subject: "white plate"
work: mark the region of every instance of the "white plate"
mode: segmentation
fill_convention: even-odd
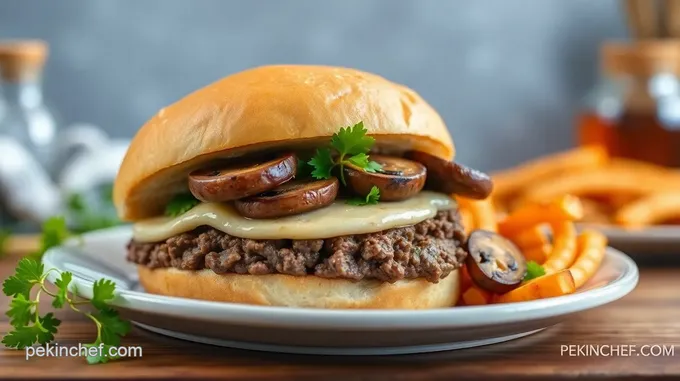
[[[92,281],[104,277],[114,280],[118,286],[117,298],[112,302],[127,317],[143,328],[178,338],[217,345],[246,349],[293,353],[348,355],[376,355],[414,353],[458,349],[501,342],[530,334],[560,322],[571,314],[599,306],[619,299],[634,289],[638,280],[638,271],[634,262],[620,251],[609,249],[599,272],[579,293],[562,297],[521,303],[415,311],[403,310],[332,310],[257,306],[210,302],[148,294],[138,287],[135,267],[124,260],[124,248],[131,235],[129,227],[118,227],[85,235],[79,247],[74,243],[48,251],[43,260],[46,269],[55,268],[62,271],[71,271],[78,294],[87,298],[92,296]],[[53,281],[59,276],[52,271],[48,279]]]
[[[630,253],[641,253],[645,254],[650,253],[677,253],[680,249],[680,226],[670,225],[651,226],[639,229],[625,229],[620,227],[608,225],[588,224],[583,223],[579,225],[579,229],[590,228],[599,230],[607,236],[610,245],[620,250],[624,250]]]

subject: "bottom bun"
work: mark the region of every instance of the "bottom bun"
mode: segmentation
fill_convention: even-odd
[[[459,271],[455,270],[435,284],[422,279],[402,280],[393,284],[374,280],[351,281],[344,279],[330,279],[313,276],[294,276],[278,274],[263,275],[217,274],[208,269],[199,271],[184,271],[173,268],[150,269],[143,266],[138,266],[139,277],[141,284],[148,293],[214,301],[271,306],[307,307],[316,308],[339,309],[353,308],[360,309],[424,309],[450,307],[455,305],[460,294],[459,279]]]

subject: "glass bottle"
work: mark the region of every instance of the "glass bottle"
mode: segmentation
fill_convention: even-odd
[[[577,126],[578,143],[582,145],[599,144],[605,147],[612,156],[631,158],[668,166],[680,167],[680,41],[670,40],[625,42],[623,43],[606,43],[601,50],[601,75],[600,82],[588,96],[586,106],[578,117]]]
[[[56,132],[56,123],[53,113],[44,105],[42,87],[42,74],[48,51],[46,42],[35,40],[13,40],[11,41],[0,41],[0,90],[3,96],[5,104],[4,116],[0,116],[0,134],[4,134],[14,137],[32,153],[48,172],[53,172],[52,164],[53,160],[53,144]]]

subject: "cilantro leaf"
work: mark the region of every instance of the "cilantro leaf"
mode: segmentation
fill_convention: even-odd
[[[69,216],[75,232],[82,233],[118,225],[121,224],[119,220],[113,216],[102,212],[96,208],[88,207],[88,204],[82,194],[74,193],[68,197],[66,204],[70,213]],[[111,199],[105,200],[101,194],[103,204],[104,203],[111,204]]]
[[[10,236],[10,232],[9,231],[0,229],[0,257],[4,256],[6,254],[6,250],[5,249],[8,242]]]
[[[42,224],[42,245],[43,253],[48,249],[59,245],[71,235],[68,230],[65,219],[63,216],[49,218]]]
[[[5,295],[10,296],[23,295],[26,299],[30,299],[30,291],[34,284],[40,283],[44,269],[43,264],[29,258],[22,258],[19,262],[15,271],[15,275],[8,277],[3,283],[3,291]]]
[[[98,340],[93,343],[89,344],[83,344],[83,347],[86,348],[86,360],[89,365],[92,365],[101,363],[103,364],[109,361],[108,357],[98,350],[94,356],[90,354],[89,348],[96,347],[100,347],[101,342]]]
[[[73,211],[74,212],[82,212],[86,209],[84,200],[82,195],[78,193],[74,193],[70,195],[69,195],[66,203],[69,210]]]
[[[344,169],[344,165],[351,165],[367,172],[376,172],[381,169],[381,165],[374,161],[370,161],[368,153],[375,142],[374,138],[366,135],[367,130],[361,121],[353,126],[340,128],[340,130],[332,136],[330,144],[331,148],[337,151],[337,155],[333,155],[331,149],[327,148],[323,148],[317,149],[316,154],[308,163],[313,169],[311,176],[317,179],[329,179],[332,175],[332,171],[337,165],[339,168],[339,177],[342,184],[346,185]]]
[[[91,213],[89,212],[84,212],[77,216],[77,227],[73,229],[78,233],[82,233],[106,228],[119,225],[120,221],[116,218],[110,216]]]
[[[114,298],[115,283],[108,279],[100,279],[94,283],[93,288],[93,296],[90,301],[93,306],[98,309],[101,310],[108,308],[106,302]]]
[[[165,210],[165,214],[169,216],[175,217],[183,214],[190,210],[201,202],[195,198],[190,194],[179,194],[174,197],[166,206]]]
[[[56,294],[53,301],[52,306],[56,308],[61,308],[66,303],[67,299],[68,291],[68,287],[72,279],[72,274],[69,272],[62,272],[60,278],[56,280],[54,284],[58,288],[58,292]]]
[[[10,319],[10,324],[15,327],[24,326],[28,324],[31,320],[32,315],[33,311],[33,307],[36,303],[26,298],[23,294],[20,294],[11,299],[9,306],[11,308],[5,313]]]
[[[48,343],[54,340],[54,336],[61,321],[55,318],[52,313],[49,313],[43,317],[40,317],[38,321],[31,325],[18,326],[3,337],[2,343],[11,348],[22,349],[35,343],[44,344]]]
[[[366,167],[364,167],[364,171],[372,173],[378,172],[382,170],[382,165],[374,161],[369,161]]]
[[[88,348],[87,353],[86,360],[90,365],[99,364],[99,363],[103,364],[107,363],[112,360],[120,358],[120,356],[109,356],[108,354],[112,345],[103,344],[99,339],[91,344],[84,344],[83,347]],[[99,349],[93,357],[91,355],[88,349],[92,347],[102,348],[100,352]]]
[[[53,313],[49,313],[42,317],[39,318],[39,326],[42,328],[38,330],[37,335],[37,342],[40,344],[46,344],[54,340],[54,335],[57,331],[57,327],[60,325],[61,321],[54,317]]]
[[[65,218],[61,216],[55,216],[44,221],[42,225],[42,232],[40,246],[39,250],[30,254],[31,257],[39,260],[47,250],[53,247],[61,245],[65,240],[71,236],[66,224]]]
[[[44,345],[53,341],[61,323],[52,312],[40,317],[38,299],[40,295],[53,297],[52,307],[60,308],[68,304],[77,312],[81,311],[74,306],[79,303],[68,297],[69,287],[73,277],[70,272],[62,272],[54,284],[57,290],[51,293],[46,287],[46,278],[44,274],[44,265],[33,259],[25,258],[19,261],[14,275],[9,277],[3,284],[3,290],[5,294],[12,297],[9,303],[9,308],[6,313],[13,329],[2,338],[2,342],[6,347],[21,349],[36,344]],[[117,311],[108,307],[107,302],[114,298],[115,284],[112,280],[100,279],[94,283],[91,304],[98,310],[94,313],[80,312],[92,319],[98,326],[96,342],[87,347],[102,345],[103,349],[97,356],[87,358],[89,363],[108,362],[116,358],[107,356],[109,347],[120,345],[121,337],[129,333],[131,327],[129,322],[121,318]],[[33,300],[30,296],[31,290],[36,284],[40,289]]]
[[[11,296],[22,295],[27,299],[30,295],[30,291],[34,284],[27,280],[20,278],[16,276],[9,276],[3,283],[3,293],[7,296]]]
[[[346,201],[347,204],[351,205],[360,206],[376,204],[378,203],[380,196],[379,189],[375,186],[373,186],[368,194],[365,199],[357,198],[353,198]]]
[[[314,168],[311,174],[315,179],[329,179],[331,176],[331,171],[335,165],[333,158],[332,158],[330,149],[326,148],[319,148],[314,155],[310,161],[307,163]]]
[[[2,342],[6,347],[13,348],[22,349],[29,346],[33,345],[37,340],[37,336],[40,331],[39,327],[35,325],[29,326],[18,326],[3,337]]]
[[[298,158],[297,163],[296,175],[294,176],[297,178],[305,178],[310,177],[312,172],[314,168],[306,161]]]
[[[353,126],[342,128],[335,134],[331,137],[331,146],[341,153],[341,155],[356,155],[362,153],[366,154],[375,143],[375,139],[366,135],[367,132],[362,121]]]
[[[92,315],[101,323],[101,342],[108,345],[118,346],[120,343],[120,338],[128,333],[131,328],[130,323],[120,318],[118,313],[116,310],[109,308],[105,308]]]
[[[44,272],[44,266],[41,262],[28,258],[24,258],[20,260],[15,271],[17,276],[30,281],[35,282],[39,282],[41,279]]]
[[[363,153],[359,153],[350,157],[348,160],[350,163],[356,166],[363,168],[367,167],[369,162],[369,157],[367,154]]]
[[[365,153],[362,153],[349,157],[348,162],[358,167],[363,169],[364,171],[374,173],[382,169],[382,166],[378,163],[374,161],[369,160],[369,156]]]
[[[105,363],[120,357],[112,357],[108,356],[109,348],[120,345],[120,341],[121,337],[126,335],[131,329],[130,323],[120,318],[117,311],[109,308],[103,308],[97,313],[92,314],[91,317],[96,320],[101,328],[98,336],[94,343],[83,345],[88,348],[95,347],[101,348],[101,352],[99,349],[93,357],[88,350],[87,355],[87,362],[90,364]]]
[[[527,281],[532,280],[541,276],[545,275],[545,271],[543,267],[539,264],[534,261],[528,261],[527,264],[527,272],[524,281]]]

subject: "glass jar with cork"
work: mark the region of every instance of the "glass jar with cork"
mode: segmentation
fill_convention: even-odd
[[[37,40],[14,40],[4,41],[0,40],[0,91],[2,95],[0,99],[4,104],[3,111],[0,115],[0,135],[8,135],[19,141],[48,171],[52,170],[51,165],[53,157],[53,145],[57,127],[54,115],[45,105],[43,98],[42,85],[42,74],[48,53],[48,47],[45,42]]]
[[[578,119],[577,133],[579,143],[583,145],[597,144],[604,145],[612,156],[631,158],[668,166],[680,167],[680,40],[639,40],[631,43],[608,43],[602,46],[601,57],[602,77],[600,83],[589,95],[584,109]]]

